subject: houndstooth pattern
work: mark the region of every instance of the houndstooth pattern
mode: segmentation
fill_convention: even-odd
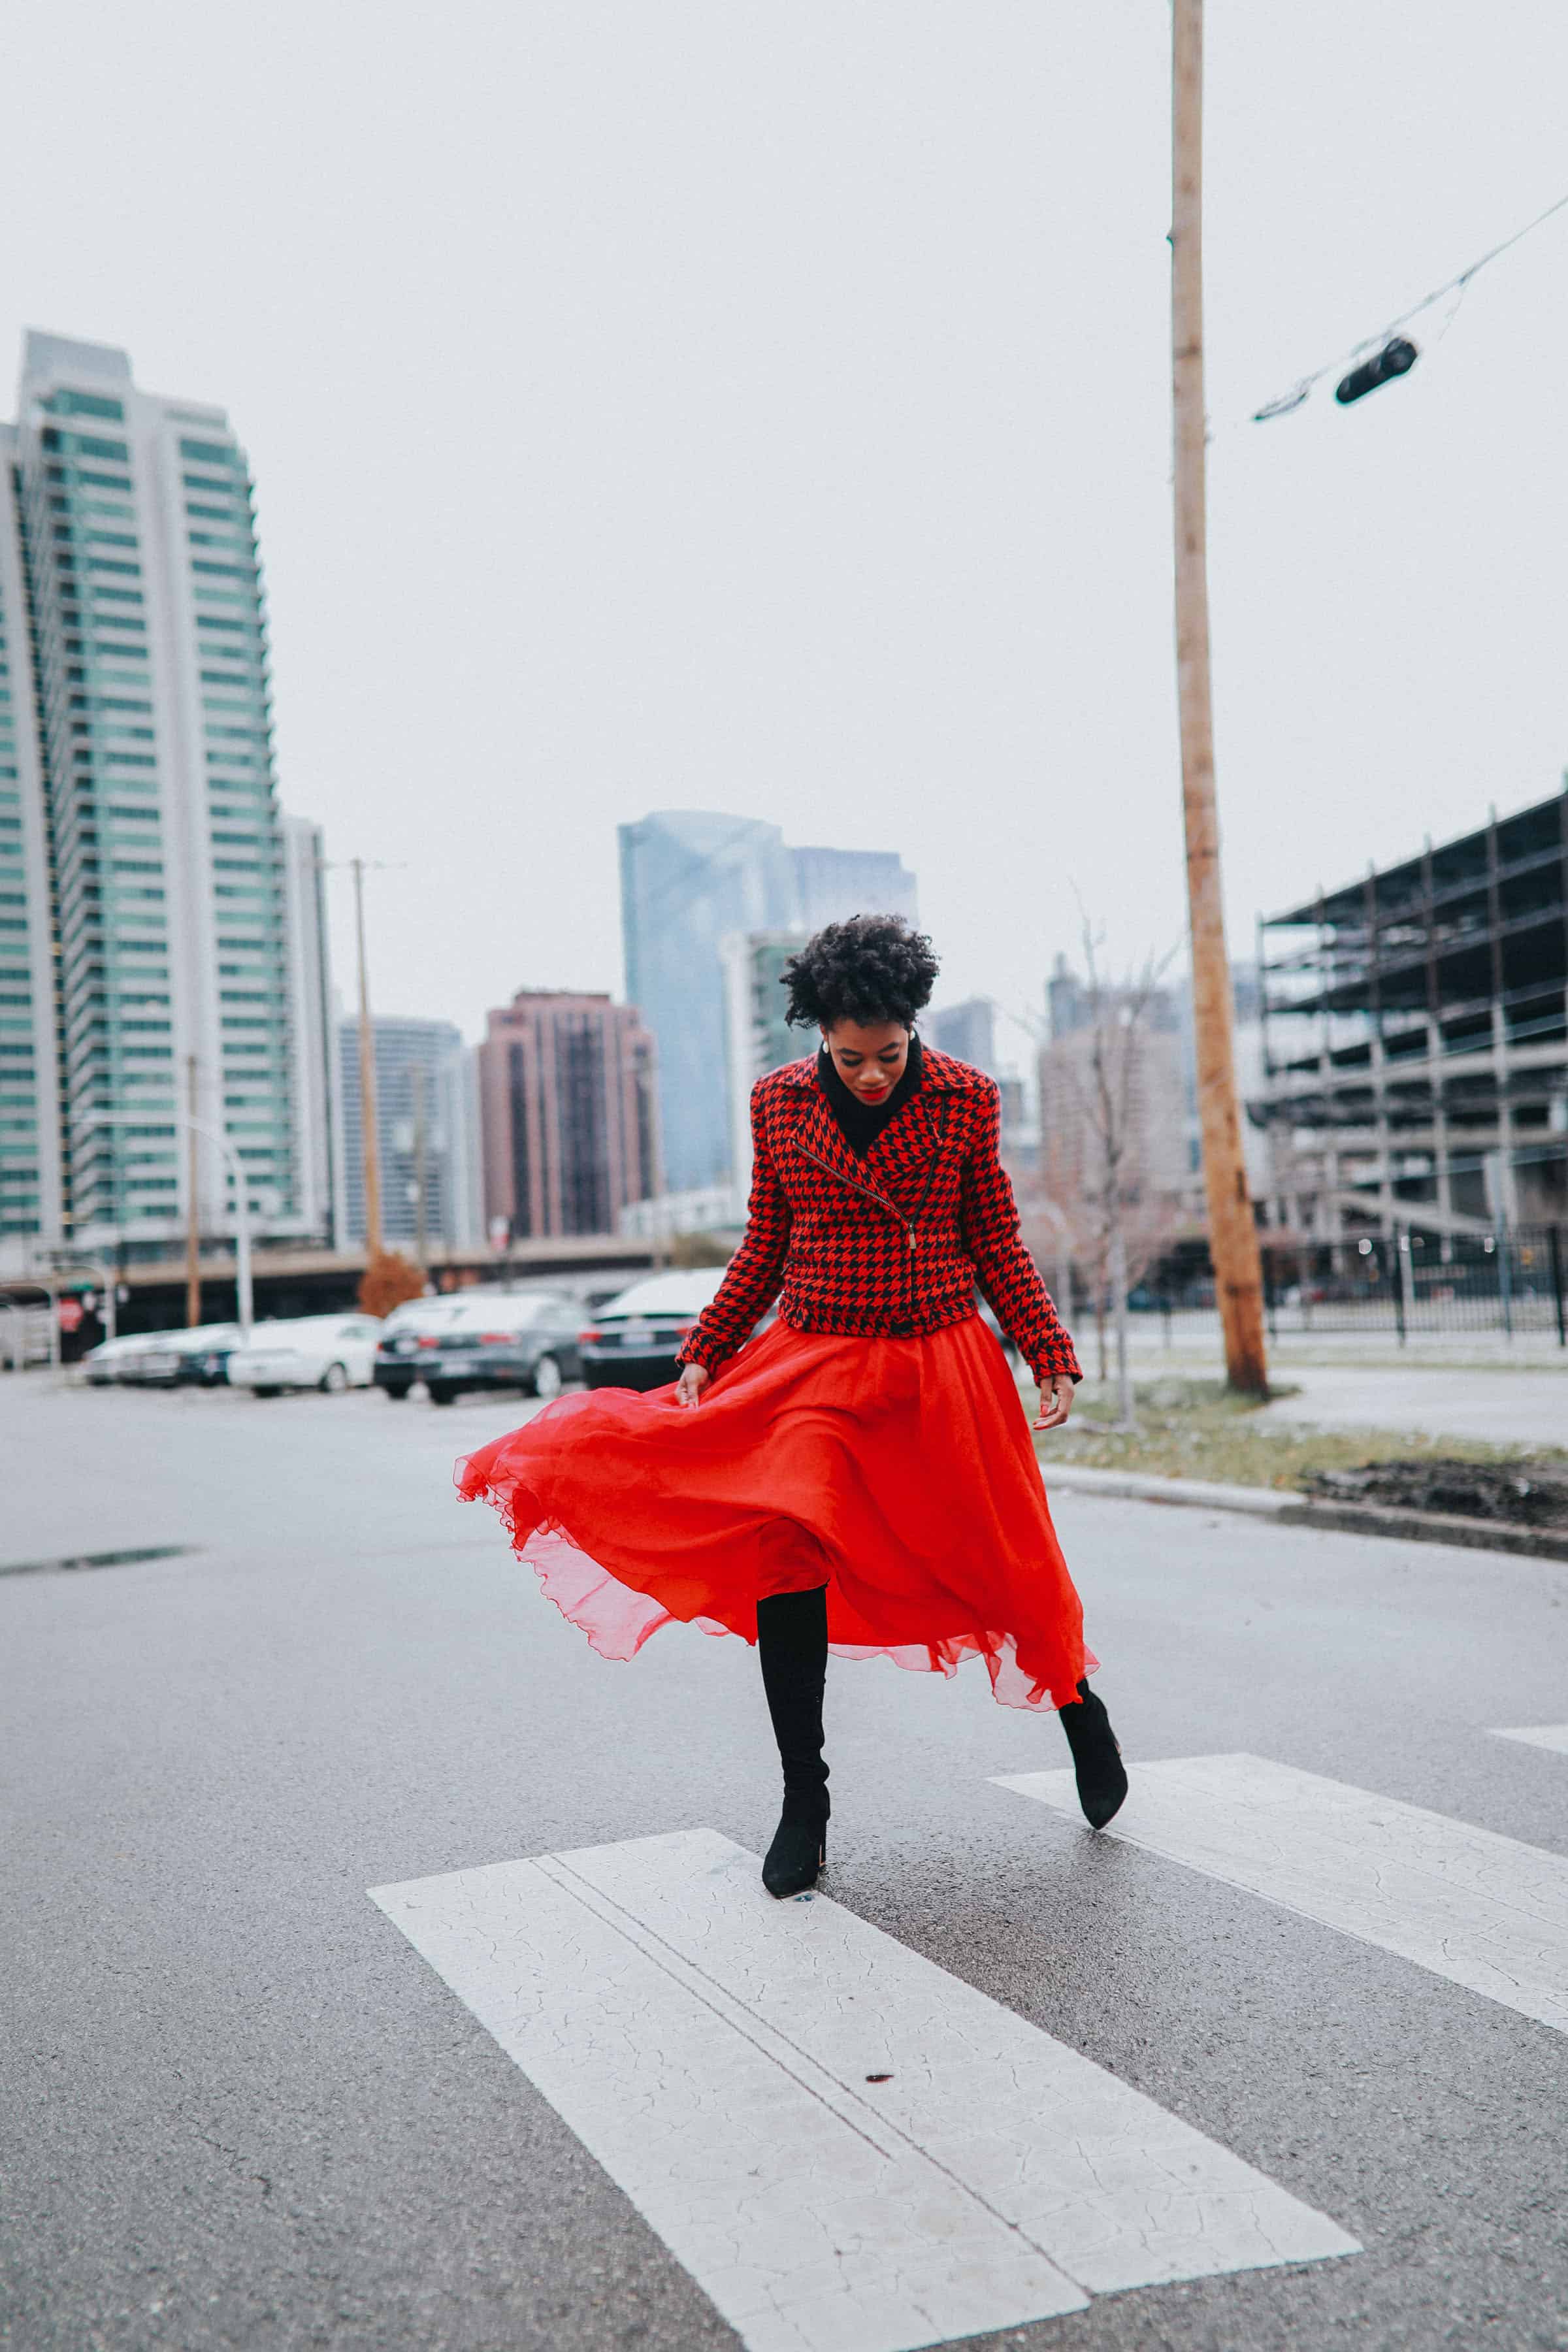
[[[746,1234],[717,1295],[685,1343],[679,1360],[715,1369],[741,1347],[776,1296],[784,1321],[806,1331],[896,1337],[925,1334],[973,1314],[977,1285],[1037,1378],[1082,1377],[1071,1341],[1022,1242],[1011,1184],[999,1159],[999,1090],[992,1078],[951,1057],[926,1047],[921,1087],[858,1160],[846,1142],[816,1077],[815,1056],[759,1079],[751,1097],[754,1168]]]

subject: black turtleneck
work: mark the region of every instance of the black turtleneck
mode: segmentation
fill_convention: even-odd
[[[890,1093],[879,1104],[864,1104],[844,1081],[825,1045],[819,1048],[816,1076],[844,1139],[858,1157],[864,1159],[876,1137],[897,1116],[921,1086],[923,1075],[922,1051],[919,1036],[911,1032],[905,1069]]]

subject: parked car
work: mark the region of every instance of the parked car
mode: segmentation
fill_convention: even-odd
[[[194,1327],[158,1335],[153,1343],[136,1347],[121,1363],[116,1376],[121,1384],[172,1386],[193,1383],[209,1387],[223,1384],[230,1354],[238,1345],[242,1335],[237,1323]]]
[[[416,1377],[424,1381],[432,1403],[447,1406],[462,1391],[488,1388],[517,1388],[546,1399],[558,1395],[566,1381],[581,1376],[577,1339],[582,1312],[579,1302],[565,1293],[550,1290],[520,1290],[496,1295],[459,1294],[444,1301],[420,1302],[426,1310],[394,1334],[378,1356],[376,1381],[391,1394],[405,1394]],[[433,1310],[444,1306],[452,1311],[440,1317]]]
[[[424,1379],[424,1355],[435,1347],[438,1334],[460,1321],[464,1306],[476,1298],[475,1290],[416,1299],[396,1307],[384,1318],[378,1339],[373,1374],[374,1383],[395,1402],[406,1398],[416,1381]],[[488,1289],[481,1294],[488,1299],[500,1295]]]
[[[677,1376],[675,1358],[681,1343],[719,1288],[727,1269],[710,1267],[662,1273],[640,1280],[600,1307],[578,1337],[584,1381],[589,1388],[616,1387],[647,1391],[673,1381]]]
[[[258,1397],[276,1396],[285,1391],[313,1388],[331,1393],[371,1383],[381,1320],[361,1313],[342,1313],[267,1322],[255,1328],[249,1347],[237,1348],[228,1359],[227,1375],[230,1386],[249,1388]]]
[[[173,1331],[127,1335],[101,1342],[85,1354],[81,1360],[81,1369],[89,1384],[96,1386],[112,1385],[120,1379],[121,1368],[133,1354],[141,1350],[158,1348],[180,1336]]]

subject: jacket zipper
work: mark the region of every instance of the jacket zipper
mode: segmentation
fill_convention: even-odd
[[[836,1169],[796,1139],[799,1152],[835,1179],[883,1206],[905,1226],[908,1240],[907,1285],[910,1318],[913,1322],[915,1312],[915,1264],[917,1245],[916,1223],[928,1198],[945,1134],[945,1117],[938,1120],[931,1159],[912,1217],[906,1216],[898,1205],[870,1187]]]

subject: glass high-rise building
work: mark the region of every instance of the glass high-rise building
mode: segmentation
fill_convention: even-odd
[[[665,1180],[669,1192],[682,1192],[721,1185],[737,1177],[737,1156],[731,1144],[731,1097],[736,1082],[726,1010],[725,942],[736,935],[805,933],[858,912],[916,915],[916,879],[892,853],[788,847],[774,824],[713,813],[665,811],[620,827],[621,892],[626,997],[640,1012],[657,1041]]]
[[[917,881],[896,853],[805,846],[788,852],[794,871],[795,896],[793,921],[806,933],[859,913],[900,915],[912,923],[918,919]]]
[[[28,1052],[1,1056],[19,1081],[0,1098],[0,1223],[10,1235],[152,1252],[184,1231],[188,1152],[175,1115],[188,1112],[225,1135],[244,1168],[258,1232],[300,1235],[323,1230],[321,1137],[300,1134],[300,1057],[320,1053],[323,1024],[300,1036],[299,973],[291,974],[283,845],[273,765],[266,614],[248,464],[222,409],[142,392],[123,351],[33,332],[26,338],[16,426],[5,432],[0,510],[0,617],[10,698],[0,786],[0,842],[22,845],[0,917],[25,928],[0,930],[1,1018],[31,1024],[0,1035]],[[197,1182],[203,1230],[231,1230],[229,1190],[215,1152],[203,1149]]]
[[[726,1181],[731,1159],[726,1097],[724,992],[720,950],[727,934],[787,926],[794,919],[795,875],[779,827],[754,820],[703,812],[666,811],[619,827],[626,993],[657,1039],[665,1188],[678,1193]]]
[[[463,1248],[477,1246],[480,1239],[478,1110],[474,1060],[456,1024],[438,1019],[379,1015],[372,1020],[382,1229],[385,1244],[405,1249],[419,1238],[421,1185],[424,1192],[424,1229],[427,1244]],[[366,1223],[358,1023],[345,1019],[339,1029],[338,1067],[342,1113],[342,1234],[349,1242],[363,1243]]]

